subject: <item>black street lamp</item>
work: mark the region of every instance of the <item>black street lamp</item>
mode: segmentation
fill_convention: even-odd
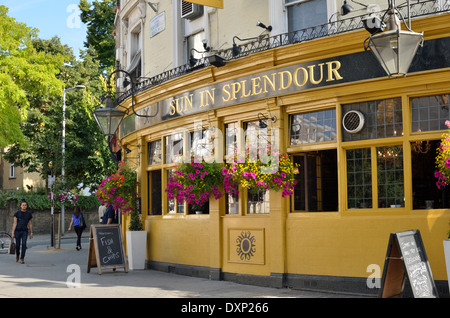
[[[124,116],[128,114],[129,110],[124,111],[116,108],[111,98],[111,87],[110,80],[112,75],[118,72],[122,72],[130,78],[131,88],[131,98],[132,104],[131,109],[134,114],[139,117],[155,117],[158,112],[154,115],[141,115],[135,112],[134,107],[134,85],[132,77],[128,72],[123,70],[117,69],[110,74],[107,79],[107,95],[104,101],[104,107],[97,108],[94,112],[94,116],[103,134],[104,135],[110,137],[114,136]]]

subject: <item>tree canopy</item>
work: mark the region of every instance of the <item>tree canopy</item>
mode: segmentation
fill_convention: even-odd
[[[100,62],[100,67],[103,69],[112,69],[115,65],[115,40],[113,36],[115,13],[114,9],[116,4],[116,0],[101,0],[103,1],[94,0],[91,5],[87,0],[80,0],[79,7],[81,11],[81,21],[87,25],[87,37],[84,43],[86,48],[91,47],[96,50],[97,58]]]
[[[75,58],[71,48],[66,45],[62,45],[60,39],[56,36],[49,40],[45,40],[37,38],[37,31],[8,17],[6,7],[0,5],[0,147],[9,147],[4,157],[7,161],[22,167],[28,172],[38,172],[45,181],[49,172],[60,178],[62,167],[62,136],[63,92],[66,88],[65,133],[65,189],[72,189],[82,183],[86,186],[95,187],[114,167],[114,162],[111,161],[106,139],[102,134],[93,117],[93,110],[97,108],[104,90],[104,80],[94,51],[90,49],[83,51],[79,61]],[[77,85],[84,85],[87,89],[66,90]]]
[[[31,41],[37,37],[37,30],[29,27],[8,16],[8,8],[0,4],[0,120],[0,149],[16,142],[24,142],[24,137],[20,127],[22,122],[26,119],[30,101],[39,98],[61,94],[63,84],[56,77],[59,71],[59,66],[65,62],[66,56],[60,54],[52,55],[35,49]]]

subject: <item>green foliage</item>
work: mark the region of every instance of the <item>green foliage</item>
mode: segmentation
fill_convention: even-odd
[[[47,194],[34,193],[30,192],[25,192],[19,191],[13,194],[7,191],[0,190],[0,208],[5,208],[8,200],[13,199],[17,200],[19,205],[22,199],[25,199],[29,205],[30,209],[35,210],[51,210],[51,202]],[[101,204],[95,196],[85,196],[79,195],[77,205],[83,210],[90,210],[98,208]],[[57,200],[55,200],[55,209],[61,209],[61,203]],[[65,205],[67,207],[72,208],[75,206],[66,202]]]
[[[75,188],[81,183],[92,188],[99,184],[106,172],[112,169],[114,164],[110,159],[108,147],[105,139],[95,121],[92,114],[100,102],[99,98],[103,91],[98,64],[87,51],[82,54],[83,60],[77,61],[68,46],[62,44],[57,36],[49,40],[34,39],[33,43],[37,51],[43,50],[49,55],[64,55],[73,67],[61,64],[58,78],[69,88],[79,85],[84,85],[87,89],[77,89],[66,92],[66,110],[65,114],[66,122],[65,129],[66,133],[65,144],[65,189]],[[62,170],[62,114],[63,100],[60,92],[56,95],[48,95],[34,98],[31,102],[31,108],[28,113],[27,120],[22,126],[24,141],[15,143],[4,157],[7,161],[14,162],[19,166],[26,168],[26,172],[38,172],[45,181],[49,172],[59,177]]]
[[[0,5],[0,100],[0,121],[2,125],[0,136],[0,149],[16,142],[27,143],[20,128],[21,123],[26,120],[27,110],[30,105],[30,100],[47,96],[61,94],[62,84],[56,77],[60,67],[65,61],[65,56],[60,54],[51,55],[45,52],[36,50],[33,44],[33,40],[36,36],[37,30],[29,27],[8,16],[8,8]]]
[[[80,20],[87,25],[87,38],[84,44],[86,48],[93,48],[98,56],[96,58],[100,63],[100,67],[103,69],[111,68],[115,66],[115,41],[112,34],[114,27],[115,14],[114,9],[116,4],[116,0],[104,0],[102,1],[94,0],[91,5],[87,0],[80,0],[79,7],[81,11]]]

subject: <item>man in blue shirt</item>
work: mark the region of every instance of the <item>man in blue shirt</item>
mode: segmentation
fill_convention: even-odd
[[[24,262],[25,253],[27,248],[26,244],[28,236],[28,230],[30,230],[30,239],[33,239],[32,220],[31,222],[32,217],[31,212],[28,211],[28,203],[23,199],[20,205],[20,209],[14,215],[14,221],[12,229],[12,238],[16,240],[16,262],[18,262],[20,257],[20,263],[23,264]]]
[[[117,223],[115,215],[115,210],[114,210],[112,205],[106,202],[107,208],[102,218],[102,220],[101,224],[112,224]]]

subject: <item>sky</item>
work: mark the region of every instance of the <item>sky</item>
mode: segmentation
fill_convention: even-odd
[[[62,43],[67,45],[72,48],[74,55],[78,58],[80,49],[85,49],[83,43],[86,39],[86,26],[81,21],[79,17],[79,10],[78,8],[79,0],[0,0],[0,5],[6,6],[9,10],[8,15],[14,18],[18,21],[24,23],[29,27],[33,27],[39,30],[38,37],[44,39],[51,39],[54,35],[59,36]]]

